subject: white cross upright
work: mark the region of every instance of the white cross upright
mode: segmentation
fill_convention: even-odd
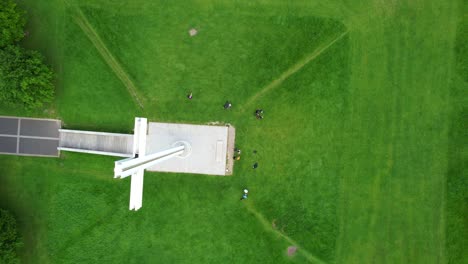
[[[173,147],[152,154],[146,155],[147,120],[146,118],[135,118],[135,122],[133,146],[133,157],[128,158],[121,160],[115,162],[114,174],[114,178],[123,178],[131,176],[130,202],[129,207],[130,210],[138,210],[142,207],[143,183],[144,170],[158,163],[176,156],[183,154],[187,146],[183,144],[177,144]]]

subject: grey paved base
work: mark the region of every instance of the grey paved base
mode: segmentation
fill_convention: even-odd
[[[228,126],[216,126],[196,125],[165,123],[158,123],[150,122],[148,126],[148,132],[146,153],[151,154],[171,147],[173,143],[180,141],[187,141],[191,146],[191,154],[185,158],[177,157],[162,162],[148,169],[150,171],[175,172],[203,174],[226,176],[228,130]]]
[[[20,127],[21,127],[20,135],[23,136],[45,137],[52,138],[59,138],[59,130],[61,126],[60,121],[56,120],[34,119],[28,119],[22,118]]]
[[[0,153],[7,153],[16,154],[17,152],[17,140],[19,140],[15,137],[10,137],[0,136]]]
[[[0,153],[5,154],[29,156],[48,156],[59,157],[59,152],[57,149],[59,142],[59,130],[61,126],[61,120],[16,117],[0,116]]]
[[[19,154],[34,155],[53,156],[57,156],[57,152],[58,152],[57,148],[59,145],[59,140],[47,139],[24,138],[20,138],[19,147]]]
[[[14,118],[0,117],[0,134],[11,135],[17,135],[18,133],[18,119],[16,118]]]

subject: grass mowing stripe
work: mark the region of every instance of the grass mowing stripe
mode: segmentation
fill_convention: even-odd
[[[29,159],[22,157],[0,157],[2,174],[14,185],[0,187],[19,205],[32,212],[22,218],[30,237],[37,237],[37,245],[28,250],[27,263],[79,262],[124,263],[132,262],[185,263],[314,263],[313,255],[328,263],[441,263],[463,262],[463,196],[451,197],[460,190],[462,154],[457,154],[461,139],[449,139],[449,157],[445,156],[448,122],[463,123],[461,109],[455,113],[459,119],[445,118],[448,108],[446,79],[450,78],[451,34],[455,27],[447,23],[455,19],[450,0],[428,5],[423,2],[335,1],[331,3],[303,2],[302,7],[273,0],[248,4],[213,1],[192,1],[136,0],[130,4],[91,0],[85,6],[78,0],[23,0],[40,23],[31,22],[40,30],[25,40],[55,55],[50,43],[60,43],[65,56],[51,56],[50,60],[64,65],[57,101],[59,114],[69,126],[86,128],[90,126],[107,131],[107,127],[120,132],[139,111],[125,88],[117,88],[122,82],[100,52],[88,38],[95,32],[135,84],[149,118],[160,121],[205,123],[208,119],[232,123],[239,129],[236,141],[245,153],[232,178],[220,179],[160,174],[145,178],[145,210],[131,215],[123,205],[127,203],[128,182],[110,182],[111,159],[71,154],[56,160]],[[346,30],[350,31],[343,41],[337,41],[311,63],[304,66],[272,88],[259,95],[251,105],[261,102],[269,117],[260,123],[242,113],[242,104],[286,71]],[[234,202],[236,190],[247,185],[258,194],[253,204]],[[285,255],[285,246],[296,241],[313,253],[312,257],[302,250],[292,260]],[[95,227],[97,221],[111,206],[116,212],[109,221]],[[227,98],[239,104],[231,111],[220,111],[220,104]],[[344,25],[317,18],[317,13],[342,18]],[[198,36],[190,37],[186,31],[192,27],[200,30]],[[195,100],[185,100],[185,93],[193,88]],[[52,32],[56,25],[64,27],[64,36]],[[69,1],[66,14],[60,15],[65,6],[53,3]],[[79,6],[86,17],[84,22],[74,8]],[[75,19],[79,19],[89,32],[85,35]],[[259,161],[261,169],[252,171],[250,164]],[[447,193],[442,189],[447,179],[452,179]],[[447,175],[444,163],[451,162]],[[28,227],[36,221],[39,228]],[[447,211],[444,197],[449,196]],[[242,211],[250,204],[253,210]],[[249,155],[254,148],[259,154]]]
[[[348,31],[345,31],[331,41],[324,45],[318,48],[301,60],[284,72],[276,79],[264,87],[262,89],[247,100],[243,107],[243,110],[247,109],[249,105],[259,98],[259,97],[273,89],[279,85],[285,80],[289,77],[297,72],[310,62],[316,58],[331,46],[346,35],[347,35]]]
[[[125,86],[136,103],[143,109],[143,105],[137,94],[137,89],[135,85],[128,75],[106,46],[80,9],[77,7],[75,9],[77,16],[73,16],[74,20],[93,44],[106,62],[116,75],[122,82]]]
[[[445,152],[447,127],[446,108],[448,90],[447,82],[450,78],[450,48],[452,44],[453,2],[441,4],[438,22],[433,22],[434,9],[410,6],[403,2],[398,4],[396,13],[384,20],[374,16],[362,29],[351,30],[350,37],[353,71],[350,84],[349,110],[345,122],[345,128],[343,159],[351,161],[344,164],[341,175],[339,220],[340,232],[337,242],[337,263],[445,263],[444,205],[445,191],[441,187],[445,181],[447,156]],[[421,18],[415,22],[410,14],[417,8]],[[379,9],[373,13],[383,12]]]
[[[69,239],[64,242],[62,248],[56,251],[60,253],[56,256],[56,257],[60,258],[61,256],[60,255],[67,251],[66,250],[82,240],[84,236],[91,234],[92,232],[95,228],[99,228],[101,225],[106,224],[113,215],[115,215],[115,208],[113,208],[101,216],[93,223],[89,225],[78,233],[74,234],[71,235]]]
[[[267,219],[259,212],[254,208],[252,204],[248,203],[246,205],[246,209],[255,216],[266,230],[274,233],[281,237],[289,243],[295,246],[299,249],[299,251],[309,262],[314,263],[326,264],[326,263],[306,250],[295,241],[291,238],[283,233],[277,230],[272,228],[271,225]]]

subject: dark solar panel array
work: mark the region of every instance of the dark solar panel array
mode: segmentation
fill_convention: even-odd
[[[58,156],[59,154],[57,148],[59,145],[59,130],[61,126],[60,120],[42,119],[21,118],[15,117],[0,117],[0,153],[6,154],[21,155],[44,156]]]

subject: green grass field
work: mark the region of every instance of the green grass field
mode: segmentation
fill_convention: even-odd
[[[122,132],[131,132],[135,115],[154,121],[206,124],[215,121],[230,123],[236,127],[236,144],[244,151],[232,177],[213,177],[183,174],[145,173],[143,209],[135,213],[128,211],[130,181],[112,179],[114,158],[79,154],[65,153],[58,159],[0,156],[0,205],[9,207],[18,215],[26,243],[22,256],[26,263],[435,263],[466,263],[468,255],[464,249],[468,241],[466,156],[467,20],[461,1],[298,1],[265,0],[251,1],[157,1],[141,0],[125,1],[23,0],[19,3],[28,11],[30,36],[22,44],[42,51],[57,73],[57,100],[46,110],[32,113],[0,106],[0,114],[60,118],[67,128]],[[257,121],[251,113],[258,107],[265,109],[265,120]],[[294,258],[286,256],[287,247],[293,245],[300,247]],[[240,203],[239,198],[243,187],[250,189],[249,199]],[[227,99],[233,102],[233,111],[223,111],[222,106]],[[196,37],[189,37],[188,30],[193,27],[199,29]],[[190,101],[184,97],[192,90],[195,98]],[[252,171],[252,164],[258,161],[259,168]]]

